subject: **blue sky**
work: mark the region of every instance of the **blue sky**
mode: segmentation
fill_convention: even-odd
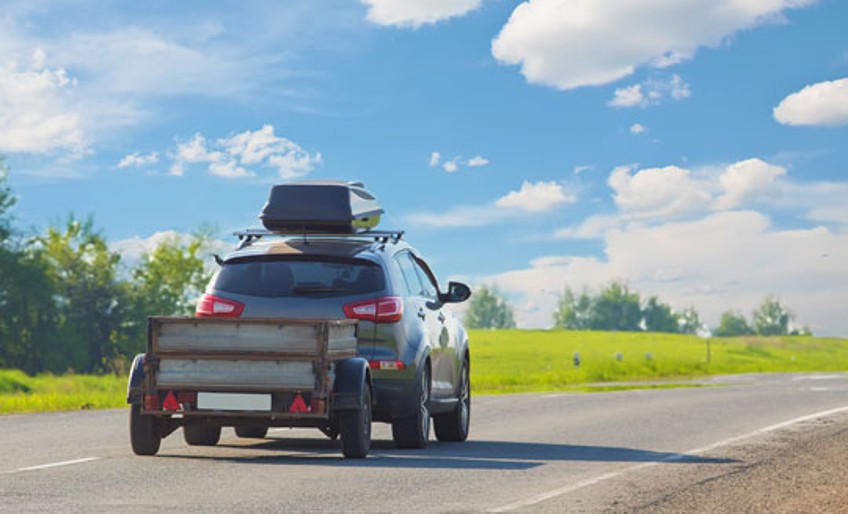
[[[387,209],[383,228],[404,228],[441,276],[496,286],[512,300],[521,327],[547,327],[562,288],[596,288],[620,278],[645,295],[656,294],[679,310],[693,305],[710,325],[729,309],[748,314],[767,295],[775,295],[817,333],[848,335],[848,203],[848,3],[837,0],[528,0],[348,0],[220,2],[28,2],[11,0],[0,11],[0,153],[6,156],[10,184],[21,199],[14,213],[20,226],[41,230],[74,214],[90,215],[115,247],[131,258],[167,235],[213,225],[223,241],[233,229],[254,226],[270,185],[300,178],[362,180]]]

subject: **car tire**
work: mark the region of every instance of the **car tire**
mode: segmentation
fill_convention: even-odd
[[[392,434],[394,443],[397,448],[424,448],[428,444],[430,428],[430,404],[431,386],[429,366],[424,365],[417,381],[415,401],[416,409],[413,415],[392,421]]]
[[[132,404],[130,414],[130,432],[131,446],[133,451],[136,455],[149,456],[155,455],[159,450],[161,442],[161,437],[158,432],[157,419],[153,416],[141,414],[141,407],[137,404]]]
[[[370,450],[371,440],[372,408],[370,387],[364,382],[361,393],[361,404],[359,409],[339,412],[339,431],[343,455],[347,458],[365,458]]]
[[[457,404],[453,411],[448,413],[440,414],[434,416],[434,430],[438,441],[453,442],[465,441],[468,437],[470,425],[471,403],[471,395],[469,371],[469,362],[465,360],[461,369],[460,382],[460,390]]]
[[[207,424],[192,424],[183,426],[183,434],[185,442],[189,445],[194,446],[214,446],[219,442],[221,433],[221,427]]]
[[[240,438],[251,438],[260,439],[265,438],[268,432],[269,428],[268,426],[259,424],[261,425],[239,425],[234,428],[236,435]]]

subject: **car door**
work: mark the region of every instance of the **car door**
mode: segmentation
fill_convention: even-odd
[[[434,346],[433,373],[433,381],[434,397],[450,397],[454,394],[458,364],[456,357],[456,342],[454,332],[452,328],[454,320],[451,312],[438,299],[438,284],[435,277],[426,262],[420,257],[413,255],[415,269],[423,286],[423,292],[426,299],[425,306],[429,317],[428,324]]]
[[[415,258],[410,252],[405,251],[398,254],[396,258],[410,294],[409,302],[413,308],[416,318],[423,326],[423,330],[427,335],[430,347],[432,394],[434,398],[446,397],[452,393],[450,377],[450,363],[446,361],[446,354],[449,344],[443,333],[443,323],[444,317],[441,311],[435,288],[429,279],[425,280],[425,276]]]

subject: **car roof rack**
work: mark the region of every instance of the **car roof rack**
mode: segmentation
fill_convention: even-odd
[[[345,233],[307,232],[277,231],[273,231],[265,229],[246,229],[233,232],[233,235],[237,236],[239,240],[238,250],[251,245],[256,241],[264,237],[277,237],[289,239],[299,238],[305,241],[311,239],[315,240],[336,239],[349,239],[372,240],[377,243],[398,242],[405,233],[401,230],[367,230],[359,232]]]

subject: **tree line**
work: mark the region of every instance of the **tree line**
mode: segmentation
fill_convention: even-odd
[[[752,312],[750,321],[737,311],[727,311],[722,315],[718,326],[710,329],[702,322],[696,309],[692,306],[678,312],[655,296],[650,296],[644,301],[640,294],[621,281],[613,281],[596,293],[585,289],[578,293],[567,287],[559,297],[553,319],[555,329],[619,331],[638,331],[692,334],[708,334],[720,337],[752,335],[772,336],[810,334],[809,329],[796,330],[791,327],[792,313],[773,296],[766,297],[757,309]],[[465,316],[465,323],[470,328],[483,328],[490,329],[515,327],[513,308],[497,290],[483,286],[476,290]]]
[[[73,371],[85,373],[124,372],[133,356],[145,348],[147,315],[188,315],[194,313],[193,301],[204,288],[210,275],[203,255],[211,240],[209,231],[200,231],[187,240],[168,239],[131,266],[123,260],[119,252],[112,250],[91,219],[80,220],[71,215],[62,226],[48,228],[41,234],[25,235],[15,227],[12,211],[17,199],[6,183],[7,172],[0,161],[0,368],[19,368],[31,374],[44,371],[59,373]]]

